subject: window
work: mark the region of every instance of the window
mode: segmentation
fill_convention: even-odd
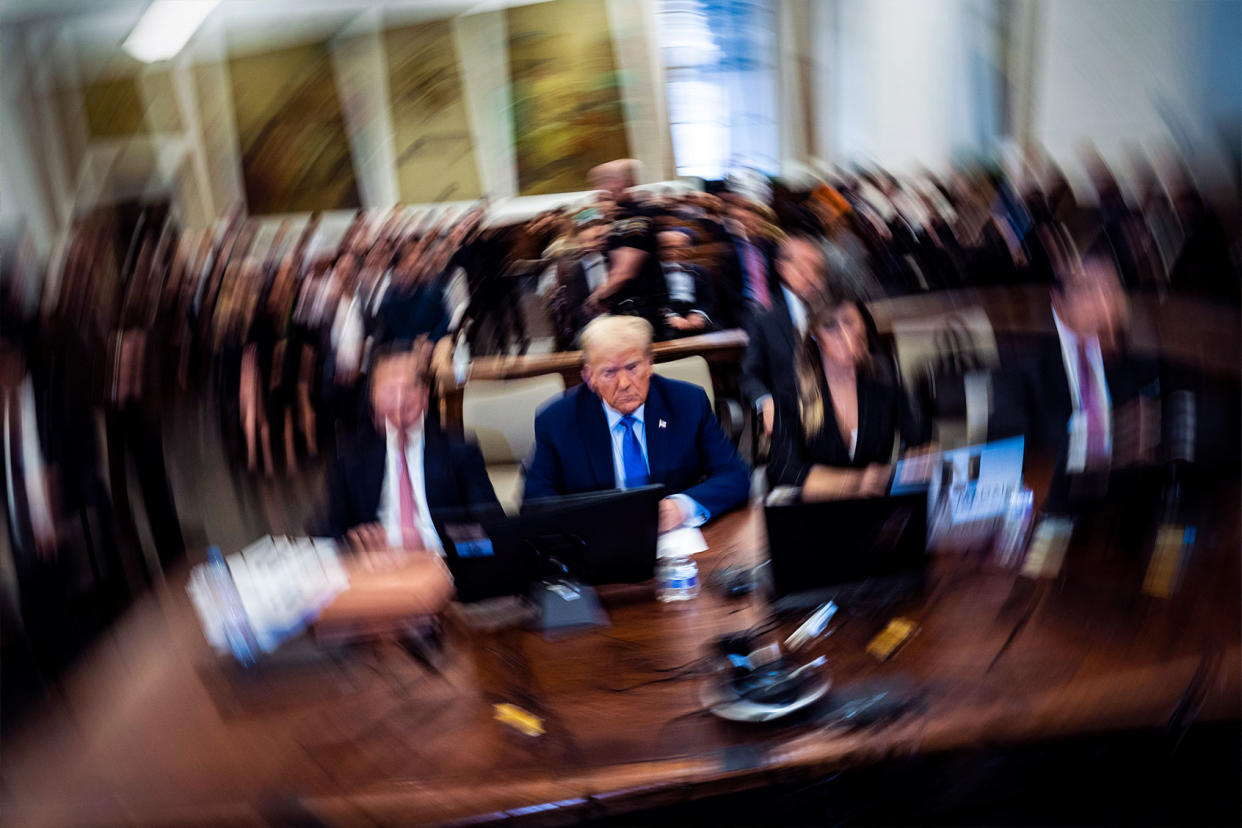
[[[778,155],[775,23],[771,0],[663,0],[659,8],[659,41],[664,68],[669,119],[677,174],[718,180],[736,167],[751,167],[772,175],[777,172]]]

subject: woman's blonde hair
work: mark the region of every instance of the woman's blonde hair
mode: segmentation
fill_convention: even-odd
[[[822,355],[815,336],[819,328],[833,325],[835,315],[844,307],[856,303],[843,295],[825,291],[808,310],[806,330],[799,348],[795,354],[795,376],[798,398],[799,414],[805,436],[810,437],[819,433],[824,425],[824,399],[821,389]],[[859,367],[868,371],[871,365],[870,342],[868,340],[866,353]]]

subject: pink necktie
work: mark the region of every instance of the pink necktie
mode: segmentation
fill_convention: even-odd
[[[407,549],[420,549],[424,547],[421,534],[417,527],[418,510],[407,456],[408,438],[405,432],[402,432],[399,442],[400,463],[399,504],[403,547]]]
[[[1081,406],[1085,416],[1086,428],[1086,447],[1087,465],[1092,466],[1098,465],[1107,459],[1102,408],[1100,404],[1094,368],[1087,354],[1086,343],[1080,338],[1077,345],[1079,368],[1079,382]]]
[[[771,305],[766,270],[762,259],[756,247],[749,242],[744,242],[746,254],[746,264],[748,272],[752,298],[764,309],[770,309]]]

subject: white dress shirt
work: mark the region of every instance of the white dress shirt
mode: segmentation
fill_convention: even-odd
[[[338,303],[331,332],[331,343],[335,351],[337,373],[343,375],[356,373],[361,369],[365,333],[365,329],[360,299],[355,295],[341,298]]]
[[[692,275],[677,264],[663,264],[662,266],[668,290],[670,300],[691,303],[695,301],[694,279]]]
[[[598,252],[590,252],[583,257],[582,263],[589,291],[593,292],[603,284],[607,277],[607,266],[604,256]]]
[[[1067,427],[1071,433],[1071,454],[1075,453],[1073,449],[1074,422],[1082,412],[1081,389],[1082,378],[1079,369],[1078,345],[1080,337],[1065,327],[1054,308],[1053,316],[1061,348],[1071,400],[1073,414]],[[1112,422],[1111,399],[1107,384],[1098,337],[1093,337],[1086,342],[1086,353],[1093,372],[1097,390],[1096,397],[1101,407],[1100,420],[1104,429],[1104,443],[1106,452],[1111,455],[1112,445]],[[1082,467],[1070,457],[1070,466]]]
[[[782,289],[786,302],[791,320],[799,338],[805,336],[808,322],[806,306],[798,296],[786,286],[782,285]]]
[[[611,442],[615,484],[618,489],[626,489],[625,482],[623,450],[623,442],[625,438],[625,430],[621,427],[621,421],[624,416],[606,403],[602,403],[608,425]],[[699,503],[684,493],[677,493],[669,497],[678,502],[688,517],[683,522],[683,526],[697,527],[710,519],[710,513]],[[650,467],[645,430],[645,403],[637,408],[632,414],[635,419],[632,428],[640,446],[644,462],[650,472]]]
[[[386,440],[387,446],[384,481],[379,502],[378,519],[385,531],[390,546],[399,547],[403,546],[399,492],[401,468],[399,449],[399,432],[389,424],[386,428]],[[442,544],[430,518],[425,489],[424,462],[424,435],[423,422],[420,418],[418,423],[408,429],[406,455],[417,509],[416,524],[426,548],[442,552]]]

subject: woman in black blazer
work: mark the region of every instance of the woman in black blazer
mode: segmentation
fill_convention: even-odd
[[[809,309],[807,333],[795,355],[796,393],[777,400],[768,475],[771,486],[801,486],[803,499],[846,498],[884,495],[887,489],[896,436],[900,436],[902,449],[927,442],[927,429],[902,388],[892,357],[878,343],[874,323],[861,303],[830,292],[817,307]]]

